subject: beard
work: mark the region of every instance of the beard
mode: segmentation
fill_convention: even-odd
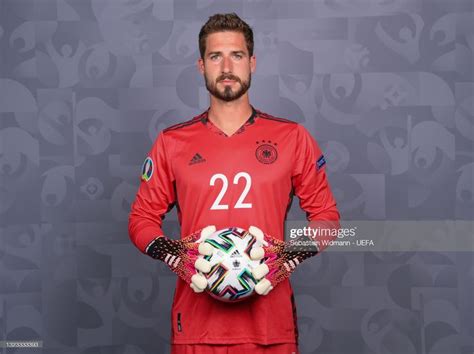
[[[206,74],[204,74],[204,78],[206,87],[210,94],[217,98],[226,102],[229,102],[238,99],[246,93],[250,87],[251,83],[251,74],[249,73],[247,80],[240,80],[240,78],[231,74],[223,75],[218,77],[215,83],[210,81]],[[223,85],[223,89],[217,88],[218,83],[225,79],[234,80],[239,87],[235,89],[232,88],[232,85]]]

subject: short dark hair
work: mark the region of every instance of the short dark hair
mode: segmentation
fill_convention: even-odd
[[[252,28],[235,13],[227,13],[225,14],[215,14],[211,16],[201,29],[199,33],[199,47],[201,58],[204,59],[206,48],[206,40],[208,36],[213,33],[227,31],[233,31],[242,33],[244,36],[249,54],[252,57],[254,48],[253,32]]]

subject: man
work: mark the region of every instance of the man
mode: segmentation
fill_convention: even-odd
[[[284,242],[284,222],[293,194],[297,195],[309,221],[327,220],[338,223],[339,215],[326,178],[323,156],[317,144],[304,127],[292,121],[271,116],[256,109],[249,103],[248,90],[257,64],[253,51],[253,34],[251,28],[235,14],[216,14],[210,18],[200,31],[199,38],[200,57],[197,68],[203,74],[210,97],[210,107],[203,113],[186,122],[169,127],[160,133],[144,163],[142,181],[130,215],[129,230],[132,241],[142,252],[165,262],[179,275],[172,308],[172,353],[298,353],[296,315],[292,289],[288,277],[301,261],[317,252],[291,252]],[[196,262],[197,254],[209,252],[199,242],[209,231],[208,225],[213,225],[218,229],[234,226],[255,230],[254,225],[263,231],[270,244],[263,252],[276,252],[276,261],[266,260],[259,272],[258,294],[246,301],[230,304],[217,301],[203,291],[206,285],[205,276],[197,274],[196,269],[205,273],[207,264]],[[161,227],[162,218],[175,204],[177,208],[181,230],[181,240],[173,240],[163,235]]]

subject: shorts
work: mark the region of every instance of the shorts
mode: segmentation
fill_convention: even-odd
[[[171,354],[299,354],[297,344],[293,343],[289,343],[266,345],[248,343],[244,344],[226,345],[216,344],[172,344]]]

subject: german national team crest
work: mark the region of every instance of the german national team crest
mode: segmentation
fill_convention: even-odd
[[[273,163],[277,160],[278,154],[276,147],[278,145],[269,141],[262,140],[261,142],[257,141],[258,146],[256,150],[256,157],[258,161],[264,164],[271,164]]]
[[[147,157],[144,162],[142,168],[142,174],[141,176],[142,180],[147,181],[149,181],[151,178],[153,174],[154,167],[153,160],[149,157]]]

